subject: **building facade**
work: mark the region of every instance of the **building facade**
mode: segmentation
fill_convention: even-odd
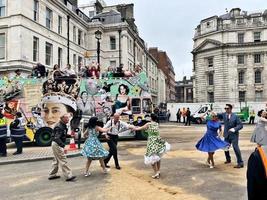
[[[238,8],[233,8],[230,12],[220,16],[214,16],[202,20],[196,29],[194,38],[193,56],[194,94],[194,102],[235,102],[258,101],[267,101],[267,84],[265,80],[267,73],[267,10],[260,12],[252,12],[242,11]]]
[[[58,64],[62,67],[65,67],[67,63],[76,66],[80,62],[84,62],[84,52],[88,49],[87,36],[87,31],[89,18],[80,11],[77,7],[77,1],[58,0],[42,1],[37,0],[19,1],[3,0],[2,2],[0,22],[0,38],[1,46],[0,71],[4,71],[11,74],[14,70],[19,69],[25,74],[29,74],[33,67],[37,63],[43,63],[48,69],[52,68],[54,64]]]
[[[158,62],[158,69],[162,70],[166,77],[165,82],[166,88],[165,93],[166,91],[166,102],[174,102],[175,100],[175,75],[172,63],[166,52],[158,50],[158,48],[149,48],[149,52]]]
[[[177,81],[176,84],[176,102],[181,103],[193,103],[193,77],[190,77],[190,79],[186,79],[186,76],[184,76],[182,81]]]

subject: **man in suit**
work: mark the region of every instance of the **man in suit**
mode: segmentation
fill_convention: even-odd
[[[243,168],[244,166],[241,154],[241,152],[238,145],[239,135],[239,129],[240,131],[243,127],[243,125],[241,121],[237,115],[233,113],[232,112],[232,105],[230,104],[226,104],[225,109],[226,112],[222,114],[223,119],[224,123],[224,133],[223,135],[225,139],[225,141],[232,145],[237,159],[237,165],[233,168]],[[226,159],[225,164],[231,163],[231,159],[229,149],[225,152]]]

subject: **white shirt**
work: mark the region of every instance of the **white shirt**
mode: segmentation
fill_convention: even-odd
[[[124,122],[120,120],[115,124],[113,119],[111,120],[109,120],[104,127],[104,128],[108,128],[112,127],[108,133],[109,134],[113,135],[117,135],[121,132],[125,130],[129,129],[129,127],[130,125],[125,122]]]

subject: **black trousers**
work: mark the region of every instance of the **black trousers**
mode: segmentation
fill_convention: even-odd
[[[104,160],[105,164],[107,164],[113,155],[113,157],[114,161],[116,166],[120,166],[119,165],[117,154],[117,147],[118,139],[118,135],[114,135],[108,134],[110,138],[107,143],[108,143],[109,148],[109,152],[108,157]]]
[[[14,140],[16,145],[17,151],[18,153],[22,153],[23,145],[23,137],[13,137],[12,139]]]
[[[4,155],[8,154],[7,153],[6,138],[4,137],[5,138],[0,138],[0,154]]]
[[[255,117],[251,116],[249,120],[249,124],[254,124],[254,121]]]
[[[191,123],[191,117],[189,115],[186,119],[186,121],[185,125],[189,125],[190,127]]]

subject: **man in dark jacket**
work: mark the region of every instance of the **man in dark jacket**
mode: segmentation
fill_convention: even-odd
[[[55,126],[52,136],[52,150],[54,155],[54,159],[52,165],[52,169],[50,173],[49,174],[49,180],[60,178],[57,174],[59,166],[60,165],[63,173],[66,178],[66,181],[73,181],[76,177],[72,175],[72,171],[71,170],[67,165],[67,160],[64,151],[65,144],[68,130],[67,125],[69,122],[69,115],[67,114],[65,115],[64,115],[60,118],[60,122]]]
[[[247,184],[248,200],[265,200],[267,197],[267,156],[266,158],[267,152],[267,146],[260,146],[262,147],[257,147],[255,151],[251,154],[248,161],[247,172]]]

